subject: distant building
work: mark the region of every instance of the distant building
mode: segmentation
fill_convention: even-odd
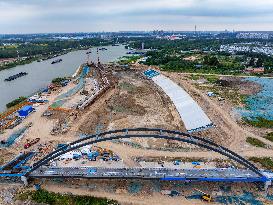
[[[252,68],[250,67],[245,69],[245,73],[262,74],[263,74],[265,70],[264,67],[256,68]]]
[[[176,35],[171,35],[173,36],[169,36],[168,39],[171,40],[178,40],[182,39],[180,36]]]
[[[16,58],[1,58],[0,61],[0,66],[2,64],[6,64],[11,63],[16,61]]]
[[[243,33],[238,33],[236,36],[236,38],[241,39],[269,39],[270,35],[268,33],[256,32],[241,32]]]
[[[144,50],[145,46],[144,42],[142,42],[142,44],[141,49]]]
[[[204,66],[200,64],[196,64],[195,67],[198,69],[200,69]]]

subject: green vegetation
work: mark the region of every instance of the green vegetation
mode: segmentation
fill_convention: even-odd
[[[85,49],[89,48],[93,46],[102,46],[109,45],[113,42],[107,40],[103,40],[98,38],[92,38],[76,40],[76,39],[63,40],[49,39],[44,38],[29,42],[24,40],[18,40],[14,41],[6,40],[0,40],[0,59],[3,58],[14,58],[19,59],[13,62],[5,64],[0,64],[0,70],[7,69],[19,65],[30,63],[36,60],[41,59],[47,59],[52,57],[57,54],[64,54],[74,50]],[[5,46],[1,46],[4,43],[12,43],[12,45]],[[21,59],[22,56],[26,57],[26,59]]]
[[[43,203],[51,205],[115,205],[119,204],[116,201],[103,198],[99,198],[88,196],[65,195],[60,194],[46,191],[47,190],[40,190],[38,191],[29,191],[21,193],[17,196],[17,199],[20,200],[24,201],[29,199],[38,203]]]
[[[268,133],[265,137],[266,139],[272,142],[273,142],[273,132]]]
[[[134,63],[139,59],[142,58],[141,56],[137,55],[134,55],[130,56],[124,56],[121,58],[120,59],[118,62],[120,65],[124,65]]]
[[[135,90],[136,88],[137,87],[132,84],[126,82],[122,82],[120,83],[119,83],[118,87],[121,89],[125,90],[129,92],[131,92]]]
[[[255,138],[249,137],[247,137],[246,142],[252,145],[257,147],[261,147],[265,148],[266,146],[266,144],[259,140]]]
[[[26,57],[40,55],[49,55],[56,54],[60,52],[72,49],[81,49],[93,46],[108,45],[111,43],[111,42],[97,38],[88,38],[90,39],[72,40],[74,39],[66,40],[51,40],[43,39],[34,41],[26,42],[24,40],[20,41],[12,42],[15,46],[5,46],[0,48],[0,58],[17,58],[19,53],[19,56],[24,56]]]
[[[248,97],[248,95],[242,94],[239,95],[241,103],[244,104],[245,104]],[[247,108],[246,105],[245,108]]]
[[[231,54],[223,52],[219,52],[220,45],[248,42],[250,40],[237,39],[233,38],[229,39],[193,39],[187,38],[179,40],[171,41],[164,39],[145,38],[143,39],[132,39],[129,47],[140,48],[143,41],[146,48],[150,48],[154,50],[145,53],[148,58],[145,64],[159,66],[161,69],[170,71],[200,73],[223,74],[241,75],[246,67],[250,66],[258,67],[265,66],[265,73],[273,73],[273,57],[263,54],[243,52],[239,52],[235,54]],[[188,58],[193,57],[195,58]]]
[[[19,104],[20,103],[24,102],[27,98],[23,96],[20,97],[14,100],[9,103],[6,104],[6,107],[9,108],[13,107],[14,106]]]
[[[64,77],[56,77],[58,78],[54,78],[52,81],[52,83],[57,84],[59,84],[63,81],[68,79]]]
[[[260,163],[261,165],[264,169],[273,170],[273,163],[272,158],[268,157],[261,158],[255,157],[250,157],[249,160],[253,161],[255,163]]]
[[[217,82],[219,80],[219,76],[215,75],[207,75],[209,76],[205,76],[205,78],[208,82],[213,84]]]
[[[18,65],[22,65],[30,63],[38,59],[37,57],[29,57],[23,60],[17,60],[13,62],[11,62],[7,64],[0,65],[0,71],[6,69],[8,69],[14,67]]]
[[[205,56],[203,62],[205,65],[212,66],[219,66],[220,64],[220,63],[217,57],[215,56]]]
[[[252,120],[251,120],[247,118],[243,118],[243,121],[248,124],[255,127],[264,128],[273,128],[273,120],[269,120],[262,117],[258,117],[256,118]]]
[[[182,53],[177,51],[172,51],[165,49],[159,51],[155,51],[147,52],[146,56],[148,57],[145,64],[150,65],[155,65],[159,66],[162,70],[175,71],[191,72],[200,73],[223,74],[241,74],[244,68],[241,64],[242,63],[235,58],[231,57],[220,58],[222,57],[220,54],[216,55],[207,54],[206,53],[204,57],[198,58],[192,61],[188,60],[185,60],[185,58],[189,57],[193,54]]]

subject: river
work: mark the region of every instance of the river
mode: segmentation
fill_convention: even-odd
[[[40,62],[33,62],[29,64],[17,66],[13,68],[1,71],[0,72],[0,112],[5,111],[7,103],[21,96],[29,96],[36,92],[40,89],[46,87],[50,83],[53,78],[67,76],[71,76],[81,64],[87,61],[86,50],[77,50],[69,53],[55,58]],[[104,51],[99,51],[99,55],[101,63],[107,63],[112,62],[125,55],[127,51],[124,46],[104,46],[108,49]],[[4,79],[20,72],[26,72],[29,74],[10,82],[5,82]],[[90,59],[97,62],[97,48],[96,47],[89,49],[93,52],[90,55]],[[51,64],[52,61],[61,57],[63,61],[55,64]]]

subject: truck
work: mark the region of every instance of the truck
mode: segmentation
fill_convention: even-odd
[[[96,161],[96,159],[99,155],[99,154],[96,150],[95,152],[91,152],[87,154],[88,160],[92,161]]]

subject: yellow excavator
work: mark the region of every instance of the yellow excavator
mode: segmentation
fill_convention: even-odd
[[[201,193],[202,194],[201,199],[207,202],[211,202],[212,200],[212,196],[211,195],[204,192],[198,189],[194,189],[197,191]]]

